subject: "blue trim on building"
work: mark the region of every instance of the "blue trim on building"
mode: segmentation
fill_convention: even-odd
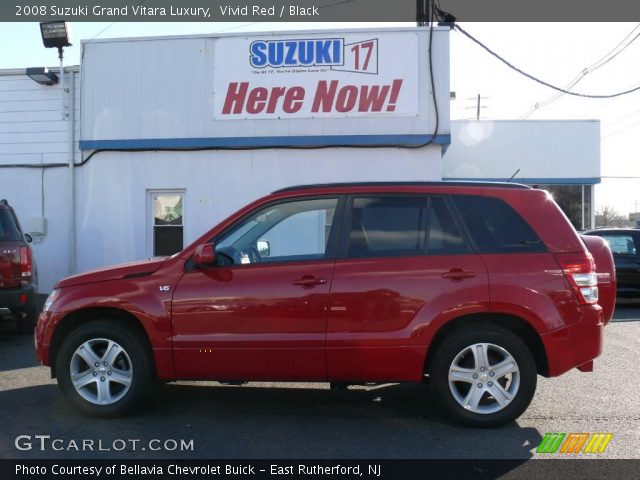
[[[516,177],[510,180],[509,178],[471,178],[447,177],[442,180],[459,181],[478,181],[501,182],[512,181],[510,182],[531,185],[593,185],[601,182],[601,177],[591,177],[581,178],[577,177],[567,178],[526,178]]]
[[[296,136],[248,137],[179,138],[147,139],[82,140],[79,142],[80,150],[86,150],[164,149],[249,148],[306,147],[340,145],[351,146],[406,145],[418,145],[428,142],[433,136],[426,134],[392,134],[388,135],[350,135]],[[436,135],[433,143],[440,145],[449,145],[452,137],[448,134]]]

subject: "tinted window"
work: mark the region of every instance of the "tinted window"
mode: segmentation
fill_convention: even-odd
[[[427,249],[429,254],[449,254],[466,252],[467,249],[459,229],[455,222],[444,198],[433,197],[431,200],[429,211],[428,232],[428,247]]]
[[[13,217],[9,209],[0,208],[0,241],[9,242],[20,241],[21,237],[20,233],[14,221]]]
[[[534,252],[546,251],[546,247],[536,234],[520,215],[510,206],[500,199],[488,197],[465,195],[452,197],[473,241],[481,253],[501,253]]]
[[[350,229],[348,257],[389,256],[460,253],[468,250],[444,198],[435,197],[430,200],[427,196],[415,197],[397,197],[386,196],[374,198],[354,198],[352,220]]]
[[[599,235],[607,241],[612,252],[616,254],[631,255],[637,255],[637,248],[635,244],[633,236],[630,234],[612,234],[607,233]]]
[[[380,197],[376,198],[357,198],[353,199],[352,219],[349,238],[348,257],[358,257],[400,255],[413,255],[424,254],[428,199],[424,197]]]

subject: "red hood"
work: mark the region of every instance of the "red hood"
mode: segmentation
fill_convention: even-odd
[[[64,278],[57,283],[54,288],[66,287],[90,283],[119,279],[131,275],[142,275],[146,273],[150,274],[159,269],[166,259],[155,259],[133,262],[92,270],[79,274]]]

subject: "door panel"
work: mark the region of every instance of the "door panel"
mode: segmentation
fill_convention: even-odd
[[[327,366],[329,378],[340,380],[384,381],[388,380],[418,381],[422,378],[427,340],[433,333],[428,331],[431,322],[438,316],[444,313],[453,317],[459,315],[488,309],[489,295],[487,276],[483,262],[478,255],[427,256],[337,261],[331,290],[327,331]],[[465,272],[460,278],[445,278],[456,271]]]
[[[221,267],[187,272],[176,289],[173,299],[173,335],[176,376],[183,378],[204,378],[234,380],[324,380],[326,376],[324,348],[328,294],[333,266],[333,261],[324,261],[242,267]],[[313,285],[297,285],[298,280],[313,277],[326,282]]]
[[[325,341],[328,297],[335,260],[336,228],[339,224],[338,197],[315,197],[281,201],[264,205],[233,225],[216,239],[216,265],[197,268],[189,265],[174,294],[172,314],[175,370],[179,377],[237,380],[326,380]]]
[[[433,321],[445,317],[488,309],[489,296],[486,270],[480,257],[470,253],[459,228],[444,197],[417,195],[387,195],[353,198],[345,216],[340,260],[336,263],[330,297],[327,330],[327,366],[329,378],[340,380],[389,381],[418,381],[422,379],[427,344],[433,334],[430,328]]]

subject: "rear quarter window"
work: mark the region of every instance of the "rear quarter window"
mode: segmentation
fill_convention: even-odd
[[[452,199],[461,217],[475,246],[480,253],[526,253],[547,251],[546,246],[523,218],[508,204],[499,198],[470,195],[453,195]]]
[[[22,240],[21,235],[19,231],[11,213],[8,209],[0,208],[0,242],[14,242]]]

